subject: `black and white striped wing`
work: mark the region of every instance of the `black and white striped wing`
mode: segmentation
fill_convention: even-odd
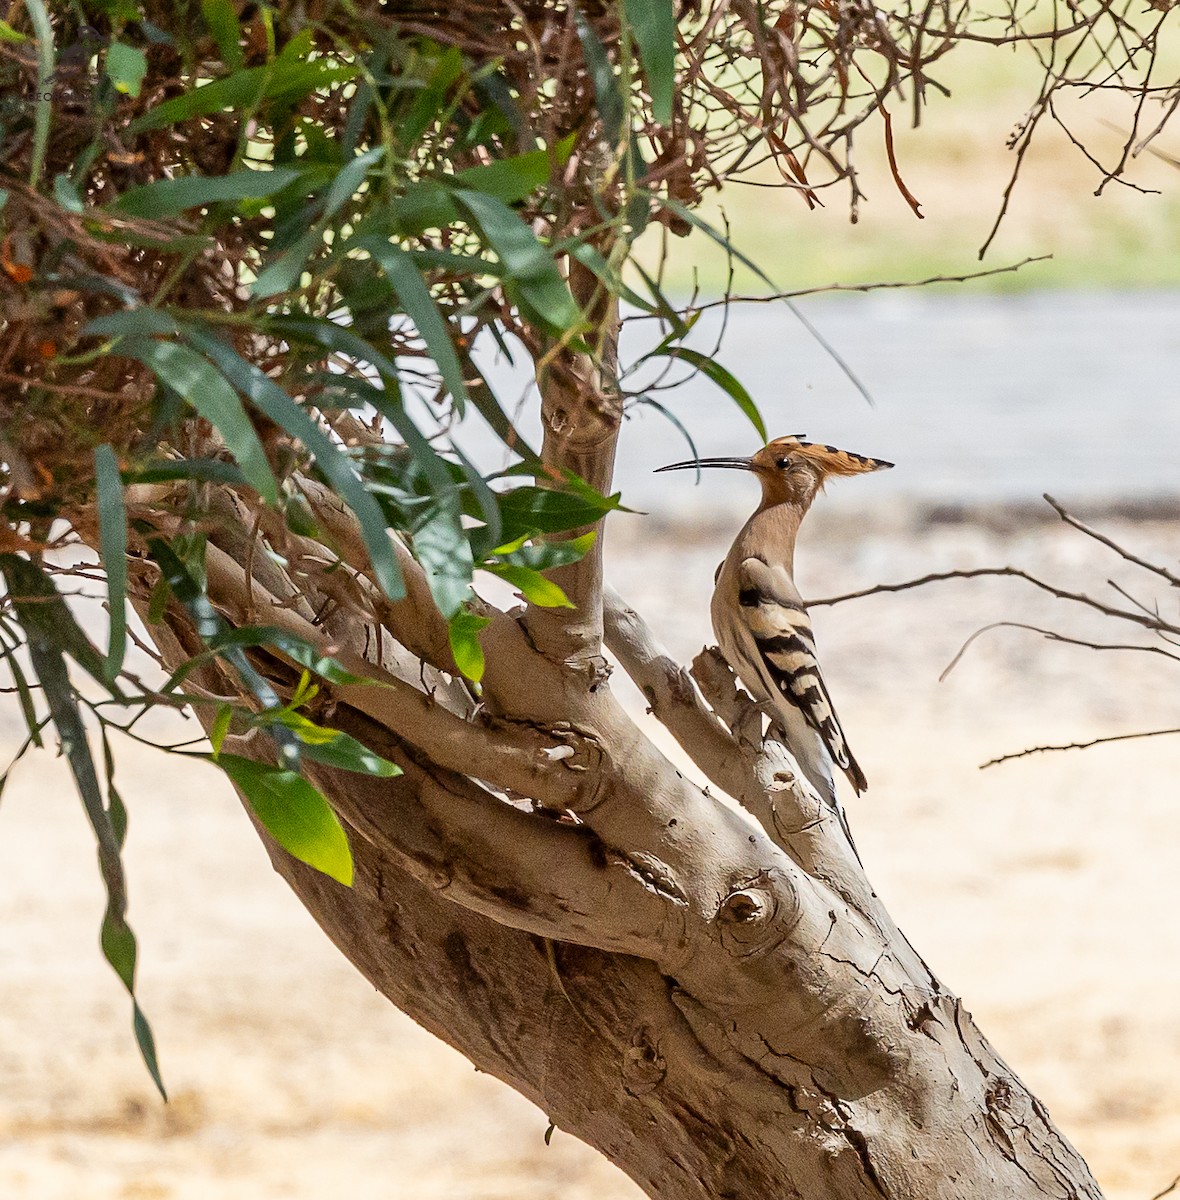
[[[784,566],[771,566],[758,558],[747,558],[739,568],[739,602],[741,618],[753,638],[763,680],[803,715],[809,726],[818,734],[833,762],[844,770],[858,793],[867,789],[867,781],[848,746],[818,664],[811,624],[803,601]]]

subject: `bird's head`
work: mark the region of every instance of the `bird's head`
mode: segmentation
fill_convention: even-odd
[[[807,442],[802,435],[788,435],[773,440],[749,458],[725,457],[696,459],[660,467],[658,471],[698,468],[722,468],[746,470],[757,475],[762,486],[764,505],[790,502],[808,506],[830,477],[856,475],[893,467],[892,463],[839,449],[834,446]]]

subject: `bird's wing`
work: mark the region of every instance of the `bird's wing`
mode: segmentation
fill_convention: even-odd
[[[819,667],[811,625],[805,605],[786,568],[751,557],[741,562],[738,574],[740,615],[753,637],[763,672],[779,693],[800,712],[819,736],[833,762],[843,769],[858,793],[867,789],[867,780],[850,752]]]

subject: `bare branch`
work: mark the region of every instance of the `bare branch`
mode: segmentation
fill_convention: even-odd
[[[675,662],[658,642],[641,616],[608,585],[604,591],[604,620],[606,644],[647,700],[652,714],[668,729],[680,746],[714,784],[757,816],[766,808],[766,791],[732,733],[705,703],[690,672]],[[777,830],[762,821],[772,838]]]
[[[686,309],[691,313],[702,312],[712,309],[740,304],[765,304],[836,292],[866,293],[874,291],[919,288],[941,283],[964,283],[1016,271],[1036,263],[1052,261],[1053,255],[1040,255],[1026,258],[1010,265],[956,275],[937,275],[910,281],[883,281],[848,284],[837,283],[762,295],[727,296],[722,299],[701,304],[689,304]],[[623,323],[662,319],[659,314],[640,313],[626,317]]]
[[[1132,651],[1154,653],[1180,662],[1180,656],[1158,646],[1129,643],[1101,643],[1074,637],[1050,630],[1017,621],[998,621],[987,625],[975,631],[963,644],[947,666],[939,676],[939,682],[944,681],[958,664],[971,644],[984,633],[997,628],[1015,628],[1037,633],[1050,640],[1096,650]]]
[[[1177,1176],[1171,1184],[1151,1198],[1151,1200],[1160,1200],[1175,1190],[1180,1183],[1180,1176]]]
[[[1044,498],[1064,522],[1111,549],[1126,560],[1167,580],[1170,585],[1180,588],[1180,576],[1162,566],[1143,559],[1134,554],[1112,539],[1089,526],[1070,513],[1049,494],[1045,493]]]
[[[989,760],[979,765],[981,769],[1033,755],[1039,753],[1091,748],[1096,745],[1175,734],[1180,734],[1180,727],[1117,735],[1102,736],[1088,741],[1064,744],[1040,745]]]
[[[874,585],[868,588],[835,596],[807,600],[808,607],[827,606],[873,595],[898,592],[945,580],[993,576],[1023,579],[1056,598],[1081,604],[1107,616],[1123,619],[1155,631],[1180,633],[1180,627],[1149,613],[1143,615],[1103,604],[1087,595],[1058,588],[1019,568],[1010,567],[962,569],[934,573],[899,583]]]

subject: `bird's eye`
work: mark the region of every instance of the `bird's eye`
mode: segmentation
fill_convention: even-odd
[[[790,460],[785,457],[776,460],[776,467],[779,469],[786,469],[790,464]]]

